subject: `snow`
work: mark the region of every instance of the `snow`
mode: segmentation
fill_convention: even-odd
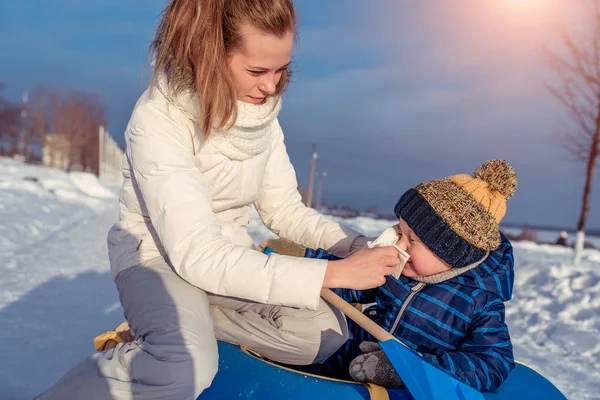
[[[93,351],[92,338],[122,322],[122,311],[109,269],[106,247],[106,235],[109,228],[116,220],[118,211],[117,189],[104,187],[93,175],[66,172],[26,164],[0,157],[0,316],[0,399],[23,399],[32,397],[49,386],[80,360]],[[597,399],[600,391],[600,284],[600,250],[584,250],[582,265],[571,266],[572,250],[564,247],[515,241],[516,277],[513,300],[507,303],[507,319],[514,345],[516,358],[540,371],[558,386],[570,399]],[[370,236],[377,235],[395,222],[356,217],[342,222]],[[261,223],[257,214],[253,211],[248,229],[256,244],[268,237],[275,237]]]
[[[117,197],[115,193],[106,188],[100,183],[95,175],[89,173],[81,172],[72,172],[70,175],[71,180],[75,187],[76,187],[83,193],[91,197],[105,198],[112,199]]]

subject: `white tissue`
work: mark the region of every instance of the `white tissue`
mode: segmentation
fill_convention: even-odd
[[[385,230],[376,240],[367,242],[367,247],[370,248],[390,246],[394,247],[399,253],[400,258],[401,262],[396,267],[392,275],[394,278],[399,279],[402,271],[404,267],[410,256],[407,252],[397,246],[396,244],[399,239],[395,227],[390,227]]]

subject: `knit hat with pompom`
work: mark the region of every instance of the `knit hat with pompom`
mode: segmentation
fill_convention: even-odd
[[[490,160],[478,168],[473,175],[461,174],[442,179],[422,183],[404,193],[395,206],[395,215],[402,218],[428,248],[453,267],[461,268],[480,260],[489,251],[495,250],[500,245],[500,234],[498,226],[506,212],[506,202],[515,192],[517,185],[516,173],[505,160]]]

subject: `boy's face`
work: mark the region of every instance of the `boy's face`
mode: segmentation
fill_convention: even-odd
[[[405,221],[400,218],[397,228],[399,239],[396,245],[410,254],[410,258],[405,265],[401,274],[407,277],[420,276],[430,276],[453,268],[435,254],[422,242]]]

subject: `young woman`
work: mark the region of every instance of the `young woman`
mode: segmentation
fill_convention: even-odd
[[[352,252],[364,245],[365,237],[325,218],[302,204],[294,171],[287,154],[277,116],[289,75],[288,68],[296,27],[292,0],[172,0],[164,11],[152,45],[156,69],[149,88],[137,102],[125,133],[127,148],[123,168],[125,178],[120,199],[120,221],[109,231],[108,242],[111,267],[124,310],[135,340],[86,358],[39,398],[194,399],[209,386],[218,369],[217,338],[243,344],[272,359],[289,364],[308,364],[324,360],[347,340],[347,328],[344,317],[319,298],[321,287],[365,289],[381,285],[399,262],[397,251],[390,247]],[[255,205],[264,223],[277,235],[314,248],[320,247],[347,258],[338,262],[263,254],[252,249],[252,241],[246,230],[250,206]]]

